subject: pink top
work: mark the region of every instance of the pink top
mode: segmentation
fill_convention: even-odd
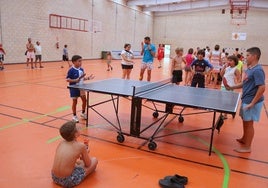
[[[185,57],[186,62],[186,66],[189,67],[193,61],[194,59],[193,55],[191,54],[187,54]]]

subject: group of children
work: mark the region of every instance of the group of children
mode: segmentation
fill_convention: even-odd
[[[261,108],[264,100],[263,95],[265,88],[265,75],[262,67],[258,63],[261,53],[259,48],[254,47],[247,50],[247,68],[245,78],[241,83],[241,72],[237,67],[239,60],[236,55],[227,56],[224,64],[220,66],[219,74],[223,77],[222,89],[231,91],[239,88],[243,88],[241,109],[240,110],[240,115],[243,121],[243,136],[236,141],[240,144],[240,147],[235,149],[236,152],[244,153],[251,152],[251,145],[254,135],[253,121],[259,121]],[[77,98],[81,96],[82,102],[82,116],[85,120],[87,117],[85,113],[86,103],[85,91],[74,88],[70,88],[70,95],[73,101],[72,106],[73,116],[73,120],[62,125],[60,129],[60,133],[64,140],[60,142],[56,151],[51,173],[54,182],[64,187],[72,187],[79,184],[84,178],[96,169],[98,161],[95,157],[89,157],[87,148],[84,144],[76,141],[80,134],[75,124],[79,121],[76,115]],[[193,49],[189,49],[187,56],[183,56],[183,48],[176,48],[176,57],[173,58],[171,67],[172,77],[172,82],[178,84],[182,81],[182,73],[184,68],[186,73],[192,72],[192,76],[191,86],[205,88],[205,75],[213,70],[214,66],[209,63],[205,58],[205,50],[198,50],[196,54],[197,58],[193,56]],[[73,65],[68,71],[66,79],[70,85],[77,84],[82,84],[84,80],[89,80],[95,78],[92,74],[87,77],[82,66],[82,57],[78,55],[73,55],[72,60]],[[189,83],[188,78],[185,83]]]
[[[209,48],[201,49],[197,49],[198,51],[194,53],[193,47],[189,49],[187,54],[183,56],[183,48],[176,48],[175,50],[176,56],[172,59],[171,66],[172,82],[179,85],[182,80],[182,74],[184,69],[185,75],[185,86],[188,86],[204,88],[204,87],[212,82],[214,88],[219,88],[215,85],[217,85],[219,81],[221,82],[224,75],[223,69],[230,65],[227,63],[231,60],[234,60],[234,56],[237,60],[236,67],[239,72],[240,70],[240,75],[242,74],[243,64],[241,60],[241,56],[240,54],[229,56],[228,57],[228,53],[222,53],[219,51],[220,47],[219,45],[215,45],[215,47],[213,51],[209,53]],[[239,79],[234,82],[239,83]]]

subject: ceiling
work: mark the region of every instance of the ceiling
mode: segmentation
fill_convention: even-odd
[[[137,6],[141,7],[143,11],[148,12],[152,12],[155,14],[159,14],[175,12],[183,12],[196,11],[200,11],[206,9],[214,9],[225,8],[230,9],[230,2],[242,3],[247,2],[249,6],[249,10],[250,8],[267,9],[268,11],[268,0],[127,0],[127,5],[130,6]]]

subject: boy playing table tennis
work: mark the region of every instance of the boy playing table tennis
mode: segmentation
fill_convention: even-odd
[[[89,157],[89,155],[85,144],[78,142],[77,139],[80,135],[80,133],[77,128],[75,122],[69,121],[62,125],[59,131],[64,140],[60,142],[56,150],[54,161],[51,173],[52,174],[52,178],[55,183],[67,188],[76,186],[83,181],[85,177],[92,173],[96,168],[98,161],[95,157]]]
[[[79,85],[83,84],[83,81],[92,79],[95,77],[91,74],[90,76],[86,77],[85,78],[86,73],[85,73],[83,68],[81,67],[82,63],[82,57],[78,55],[74,55],[72,58],[72,61],[73,65],[69,70],[67,74],[66,81],[69,82],[69,85],[73,85],[77,84]],[[72,107],[73,116],[72,120],[75,122],[79,122],[78,118],[76,114],[77,98],[80,97],[81,97],[82,103],[82,112],[81,117],[86,120],[87,116],[85,113],[86,103],[86,99],[85,92],[86,91],[75,88],[69,88],[70,90],[70,95],[73,100]]]

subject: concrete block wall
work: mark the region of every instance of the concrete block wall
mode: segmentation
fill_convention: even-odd
[[[27,38],[31,37],[34,44],[37,40],[41,42],[42,50],[42,57],[44,61],[57,61],[62,59],[62,51],[64,44],[68,45],[69,52],[70,56],[77,54],[81,55],[85,59],[94,59],[101,58],[101,51],[111,51],[115,49],[123,49],[124,43],[131,43],[133,49],[140,50],[140,43],[146,35],[152,36],[153,26],[153,17],[138,10],[125,6],[125,1],[117,3],[106,0],[63,0],[55,0],[51,1],[37,0],[12,0],[8,1],[0,1],[0,41],[7,53],[5,59],[5,63],[23,63],[27,60],[25,54],[26,48]],[[97,20],[102,22],[102,32],[85,32],[61,29],[49,28],[49,14],[55,14],[90,20]],[[59,49],[56,48],[56,42],[59,42]],[[143,25],[136,25],[143,20]]]

